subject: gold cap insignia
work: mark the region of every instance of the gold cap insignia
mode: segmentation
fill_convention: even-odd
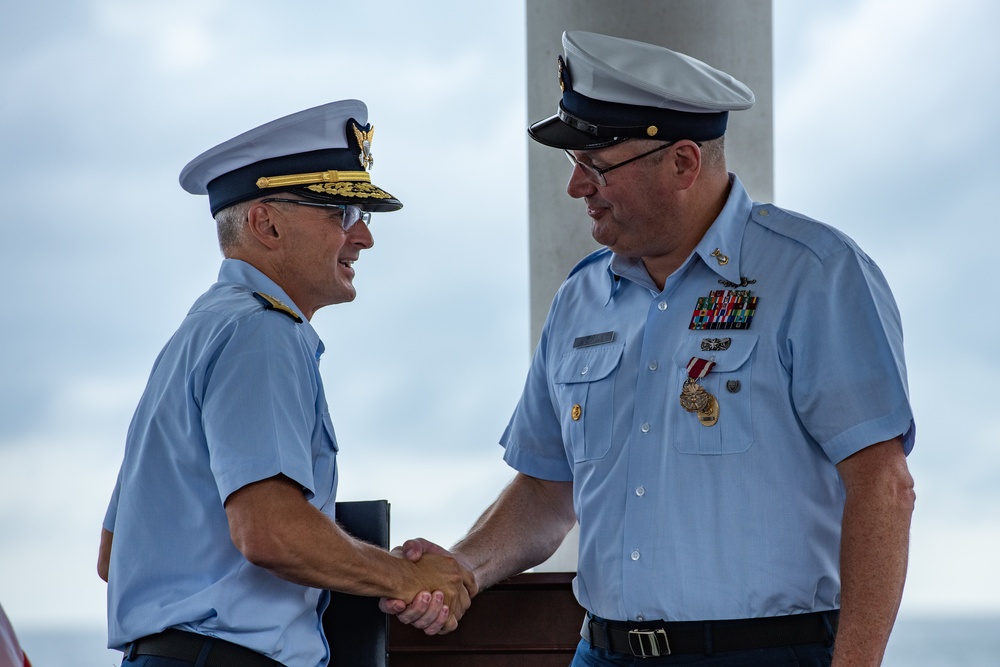
[[[569,82],[569,74],[567,66],[562,56],[561,55],[557,57],[557,68],[560,91],[564,93],[570,87]]]
[[[351,119],[350,123],[352,127],[360,152],[358,158],[361,165],[365,170],[370,170],[374,161],[371,151],[371,145],[373,137],[374,129],[372,125],[367,125],[363,128],[359,127],[355,120]]]

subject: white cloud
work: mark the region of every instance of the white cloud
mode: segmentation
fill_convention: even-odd
[[[995,567],[984,567],[987,558],[1000,552],[1000,523],[996,513],[983,512],[973,516],[915,523],[911,538],[911,559],[901,613],[920,614],[954,614],[997,613],[997,592],[1000,588],[1000,571]]]
[[[161,74],[175,74],[205,65],[211,61],[216,50],[212,24],[223,17],[226,11],[235,11],[235,7],[226,7],[224,2],[179,0],[168,3],[138,3],[119,0],[101,0],[94,4],[94,17],[97,30],[109,37],[121,39],[129,43],[137,54],[147,51],[150,60]]]

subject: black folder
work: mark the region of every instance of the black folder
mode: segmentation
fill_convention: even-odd
[[[378,599],[336,592],[332,592],[330,604],[323,618],[323,627],[331,649],[330,667],[356,667],[361,666],[386,667],[388,650],[388,618],[378,607]],[[336,502],[336,520],[345,531],[360,540],[388,549],[389,545],[389,504],[387,500]]]

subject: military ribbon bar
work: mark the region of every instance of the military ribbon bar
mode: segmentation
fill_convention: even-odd
[[[708,296],[699,298],[689,326],[691,330],[741,330],[749,329],[758,303],[758,297],[752,295],[751,290],[715,290],[710,292]]]

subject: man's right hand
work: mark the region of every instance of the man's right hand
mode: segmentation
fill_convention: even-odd
[[[471,598],[478,593],[478,586],[472,573],[452,554],[445,549],[430,541],[419,538],[406,541],[401,547],[397,547],[391,552],[396,556],[405,558],[419,567],[423,564],[432,567],[441,559],[456,564],[462,572],[462,590],[458,591],[457,598],[449,598],[441,590],[429,587],[417,594],[408,605],[404,600],[380,599],[380,607],[384,613],[395,615],[401,622],[423,630],[428,635],[445,634],[457,628],[458,622],[471,604]]]

